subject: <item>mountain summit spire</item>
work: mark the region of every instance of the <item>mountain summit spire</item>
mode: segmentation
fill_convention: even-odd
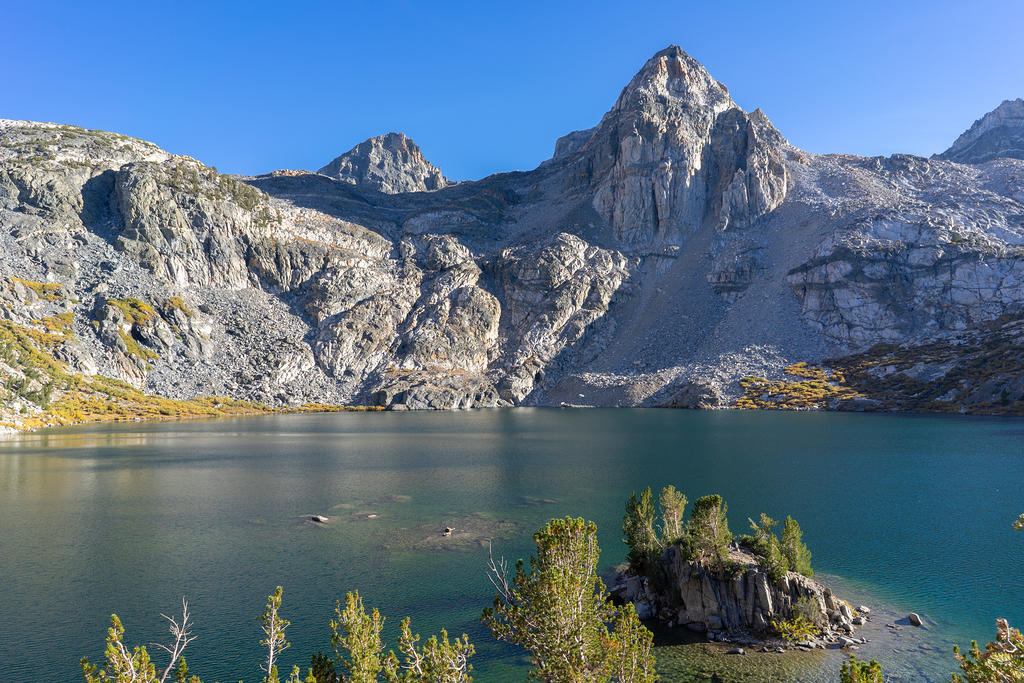
[[[666,99],[676,100],[694,108],[706,107],[719,111],[736,106],[732,101],[726,87],[714,79],[704,67],[678,46],[670,45],[650,58],[625,87],[617,100],[614,110],[642,108],[653,100]]]

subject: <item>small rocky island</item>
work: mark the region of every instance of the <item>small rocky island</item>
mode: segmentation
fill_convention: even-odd
[[[855,647],[863,641],[852,634],[869,619],[870,609],[863,606],[855,608],[811,576],[810,553],[802,540],[799,525],[787,516],[780,539],[771,529],[780,523],[763,514],[759,521],[750,520],[752,534],[733,538],[728,526],[725,504],[717,494],[696,500],[689,521],[682,522],[687,498],[670,486],[660,494],[661,520],[656,524],[650,488],[629,500],[623,526],[629,550],[629,562],[617,568],[610,592],[616,600],[633,603],[639,616],[706,635],[709,640],[759,647],[764,651],[796,648]],[[744,654],[739,646],[730,652]]]

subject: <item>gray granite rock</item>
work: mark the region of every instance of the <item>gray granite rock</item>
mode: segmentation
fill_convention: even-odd
[[[598,124],[559,139],[553,158],[530,170],[453,185],[400,133],[369,139],[316,173],[289,170],[241,179],[127,136],[51,124],[0,120],[0,318],[27,327],[58,314],[73,313],[72,333],[47,351],[76,372],[107,375],[172,399],[216,394],[280,405],[310,402],[376,404],[399,409],[534,405],[723,407],[738,399],[743,377],[779,378],[792,362],[855,358],[883,342],[893,359],[869,370],[885,391],[832,401],[831,408],[869,410],[895,407],[1002,412],[1024,409],[1024,365],[1003,353],[1024,336],[1024,161],[1011,157],[1021,101],[1005,103],[958,140],[944,158],[814,155],[791,146],[760,110],[745,113],[705,68],[673,45],[648,59]],[[136,297],[155,310],[145,325],[129,321],[108,301]],[[999,350],[998,374],[973,380],[961,370]],[[948,386],[942,395],[912,398],[907,387]],[[47,298],[24,281],[61,286],[64,296]],[[23,380],[17,367],[4,365],[0,374]],[[922,350],[919,364],[898,350]],[[0,405],[4,415],[25,406]]]
[[[362,189],[368,189],[390,194],[437,190],[449,184],[439,168],[427,161],[416,143],[401,133],[390,132],[384,135],[368,139],[323,167],[318,172],[343,182],[352,184]]]
[[[979,164],[999,158],[1024,159],[1024,99],[1005,100],[995,109],[978,120],[954,142],[950,148],[936,157],[943,159],[968,164]]]

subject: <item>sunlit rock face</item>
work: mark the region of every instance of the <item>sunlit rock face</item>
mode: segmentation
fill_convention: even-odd
[[[369,139],[316,173],[285,171],[245,178],[220,174],[200,162],[125,136],[50,124],[0,120],[0,317],[27,330],[70,317],[69,335],[41,338],[71,372],[112,376],[155,394],[178,398],[219,395],[271,403],[360,403],[412,409],[523,405],[663,405],[706,408],[728,405],[740,395],[744,376],[777,377],[793,362],[850,357],[881,342],[917,348],[969,338],[975,360],[998,328],[1005,337],[1024,308],[1024,163],[1015,158],[1022,102],[1007,102],[977,123],[940,158],[814,155],[790,146],[761,111],[744,112],[700,64],[674,45],[648,59],[596,126],[559,138],[553,157],[532,171],[500,174],[472,182],[451,183],[400,133]],[[1021,368],[1007,360],[992,388],[971,387],[972,405],[982,411],[993,391],[1012,408]],[[0,374],[38,390],[14,361],[0,365]],[[935,370],[956,378],[960,362],[951,350]],[[136,299],[153,311],[134,321],[130,315],[127,299]],[[59,298],[42,285],[60,285]]]
[[[937,157],[943,159],[968,164],[978,164],[1001,158],[1024,159],[1024,99],[1005,100],[995,109],[977,121],[955,141],[951,147]]]
[[[775,208],[785,197],[787,185],[781,150],[785,142],[761,111],[746,115],[731,99],[726,88],[713,79],[701,65],[676,46],[657,53],[630,82],[596,129],[572,134],[556,148],[556,157],[575,154],[574,164],[586,168],[593,181],[593,206],[623,243],[634,247],[661,243],[680,244],[711,214],[721,227],[747,227],[751,221]]]
[[[437,190],[449,184],[439,168],[427,161],[416,143],[401,133],[392,133],[368,139],[323,167],[317,172],[358,187],[391,194]]]

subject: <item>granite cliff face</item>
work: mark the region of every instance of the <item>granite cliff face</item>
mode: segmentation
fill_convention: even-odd
[[[439,169],[425,159],[418,145],[403,134],[392,132],[384,135],[368,139],[323,167],[318,172],[338,180],[355,185],[362,189],[368,189],[390,194],[436,190],[450,184]]]
[[[954,142],[952,146],[936,157],[961,163],[978,164],[1001,158],[1024,159],[1024,99],[1003,101],[997,108],[978,120]]]
[[[368,140],[316,173],[287,170],[250,178],[223,175],[197,161],[124,136],[50,124],[0,121],[0,318],[12,349],[0,365],[7,382],[3,403],[7,422],[60,413],[83,401],[77,377],[110,377],[142,391],[177,399],[213,395],[276,404],[349,403],[414,409],[515,405],[664,405],[713,408],[737,401],[794,407],[768,395],[785,389],[792,363],[809,362],[827,377],[823,400],[796,407],[849,407],[827,399],[850,378],[831,373],[856,356],[864,374],[895,353],[906,361],[890,373],[899,376],[924,349],[968,338],[984,346],[996,324],[1006,360],[990,387],[973,386],[970,373],[942,406],[897,391],[890,375],[884,399],[872,399],[870,381],[847,387],[863,406],[991,411],[994,393],[1003,412],[1024,412],[1017,326],[1024,290],[1024,160],[998,159],[978,165],[900,155],[884,158],[810,154],[790,146],[761,111],[743,112],[701,65],[674,46],[649,59],[596,127],[560,138],[553,157],[535,169],[451,185],[410,140],[396,133]],[[959,360],[953,351],[930,372],[958,378]],[[981,136],[995,141],[1008,126],[988,126]],[[985,148],[1011,149],[1010,134]]]

